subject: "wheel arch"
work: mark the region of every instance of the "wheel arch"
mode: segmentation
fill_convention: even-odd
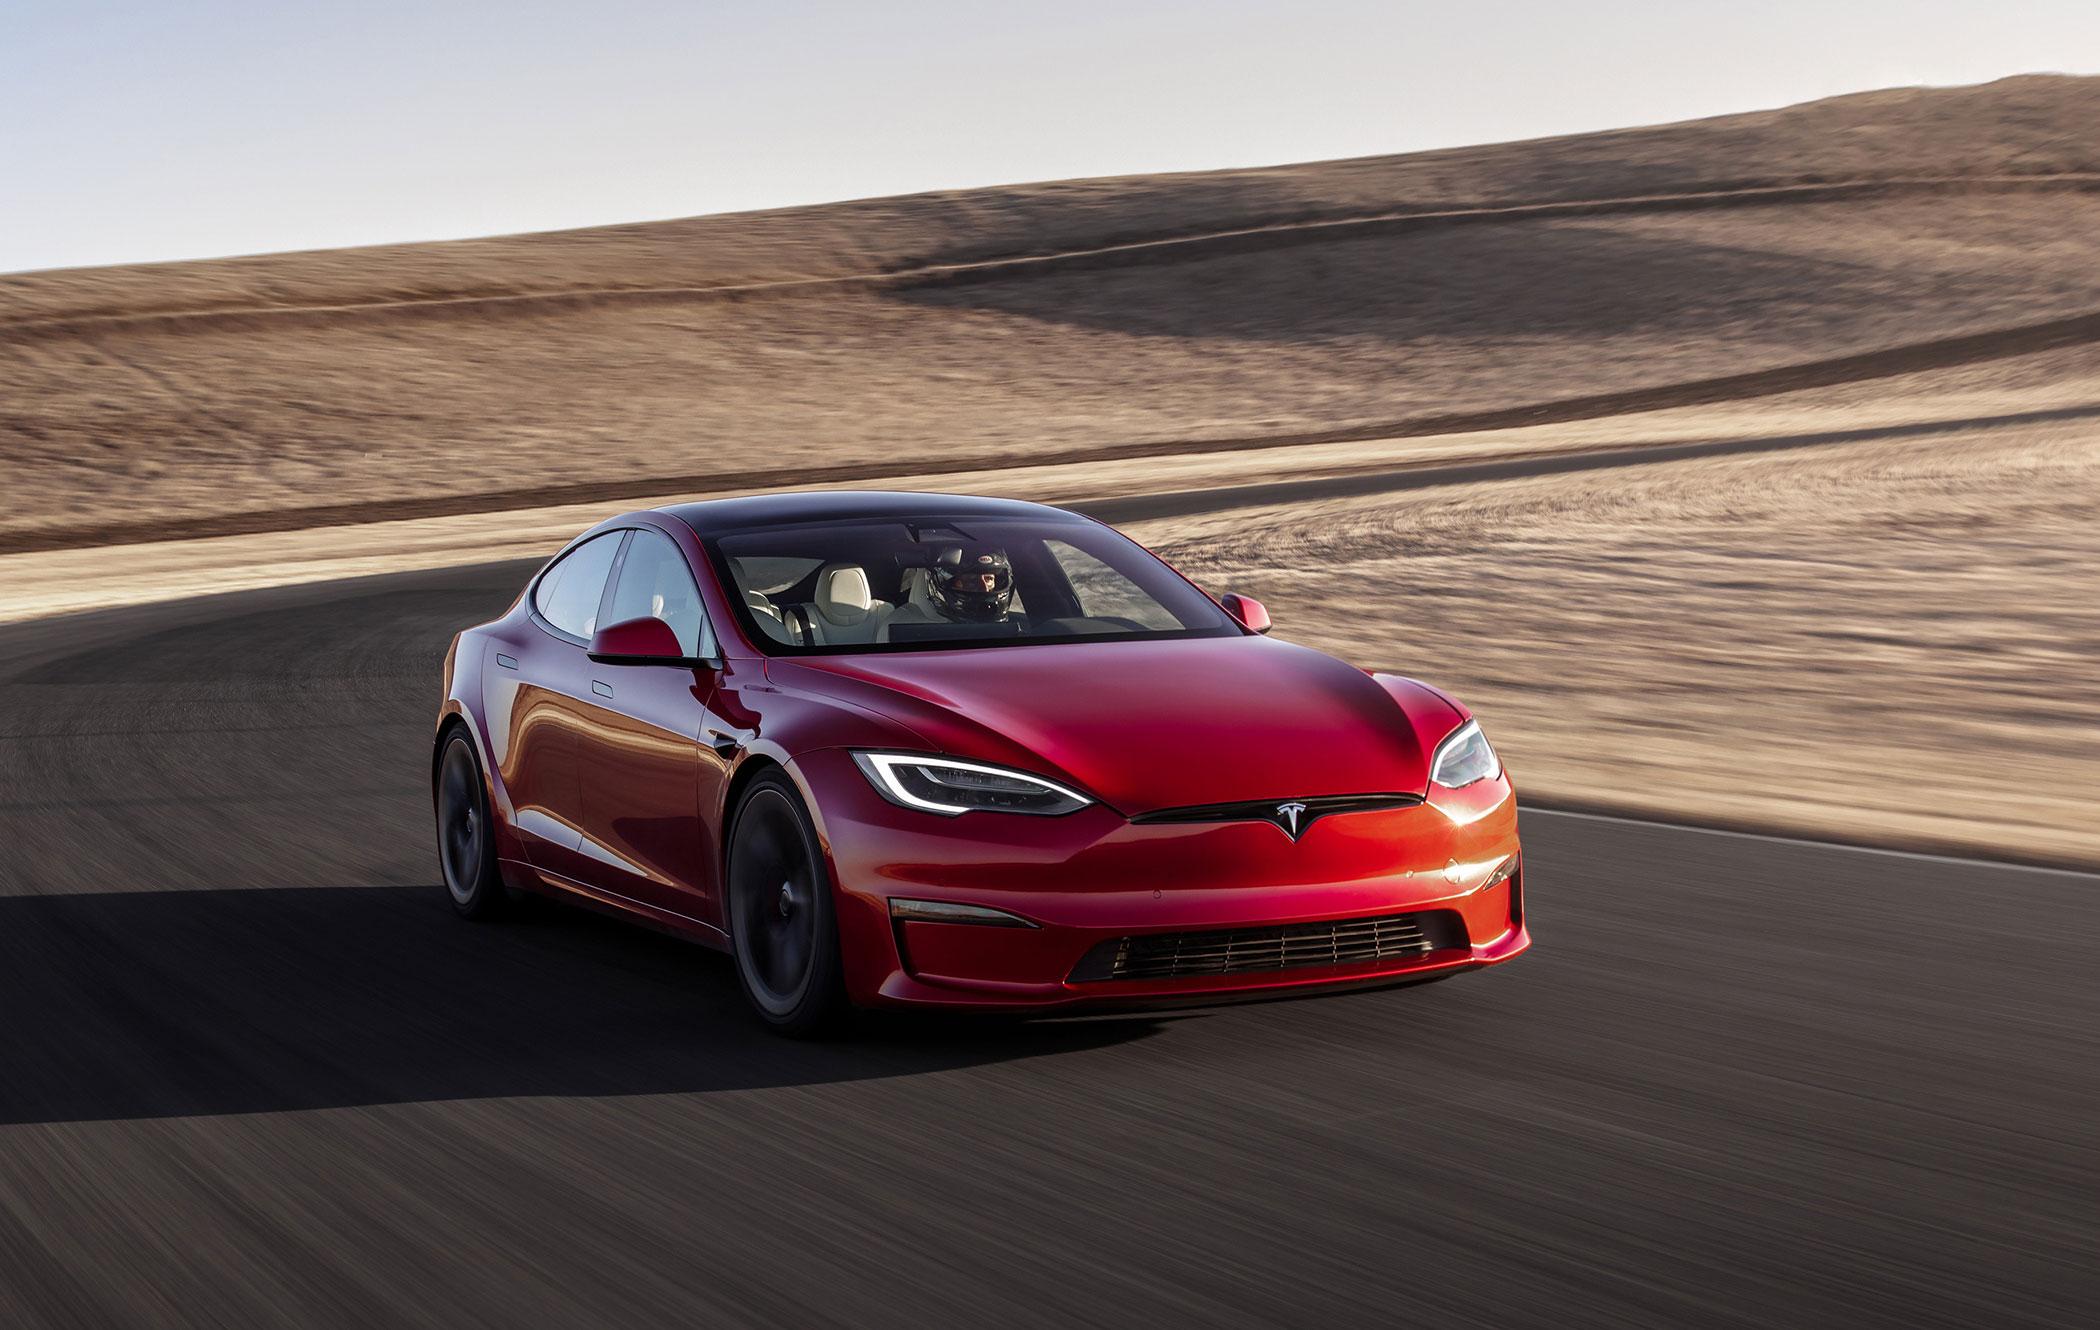
[[[472,711],[456,698],[449,698],[441,710],[429,757],[429,771],[432,808],[435,813],[440,766],[446,745],[455,733],[465,734],[473,751],[494,826],[495,844],[499,860],[523,862],[526,858],[515,827],[515,811],[496,765],[491,759],[486,736]]]
[[[760,778],[770,773],[780,773],[787,776],[814,821],[813,805],[806,787],[790,773],[786,763],[768,753],[751,753],[736,765],[724,790],[718,842],[720,880],[726,881],[733,823],[748,790]]]
[[[434,800],[442,766],[443,754],[451,736],[457,732],[466,731],[476,750],[476,754],[485,774],[487,765],[477,738],[472,733],[473,728],[462,710],[449,708],[441,716],[433,741],[429,759],[429,776]]]
[[[816,835],[825,873],[835,897],[840,890],[838,868],[832,854],[831,835],[821,806],[811,786],[792,757],[782,751],[756,750],[747,753],[732,773],[723,797],[718,844],[718,880],[726,883],[733,822],[746,791],[759,779],[770,773],[777,773],[785,779],[797,797]]]

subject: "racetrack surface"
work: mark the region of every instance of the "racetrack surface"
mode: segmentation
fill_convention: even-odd
[[[11,626],[0,643],[0,1324],[1228,1324],[1398,1323],[1946,1326],[2089,1323],[2100,1298],[2100,1163],[2091,1110],[2100,1086],[2100,900],[2091,877],[1534,812],[1524,823],[1537,947],[1512,965],[1438,986],[1190,1013],[1023,1025],[885,1021],[851,1044],[786,1045],[745,1020],[723,959],[598,917],[552,907],[485,928],[454,920],[436,882],[424,780],[439,657],[449,632],[501,608],[526,571],[515,563],[265,591]]]

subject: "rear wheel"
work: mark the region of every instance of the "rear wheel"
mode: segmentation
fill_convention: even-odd
[[[756,779],[740,803],[731,830],[725,886],[727,917],[740,985],[758,1017],[777,1032],[800,1038],[829,1029],[843,1012],[843,987],[831,886],[815,831],[792,784],[783,776],[769,773]]]
[[[441,866],[447,890],[455,909],[466,918],[483,919],[497,915],[508,900],[497,867],[485,785],[473,746],[465,732],[455,730],[446,741],[439,762],[436,796],[436,813]]]

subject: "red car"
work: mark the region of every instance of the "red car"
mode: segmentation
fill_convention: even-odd
[[[814,1032],[847,1007],[941,1007],[1046,1012],[1097,1005],[1179,1003],[1427,979],[1505,961],[1527,948],[1515,798],[1497,756],[1465,708],[1434,688],[1270,638],[1263,606],[1243,596],[1210,597],[1130,540],[1096,521],[1033,503],[933,495],[854,492],[727,499],[632,513],[590,529],[536,574],[505,616],[459,634],[448,654],[432,772],[444,879],[459,912],[479,919],[521,890],[580,898],[727,951],[758,1016],[784,1033]]]

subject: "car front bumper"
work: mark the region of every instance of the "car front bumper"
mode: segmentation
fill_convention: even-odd
[[[843,751],[806,755],[796,772],[811,790],[837,891],[840,940],[848,991],[858,1005],[1044,1011],[1081,1007],[1166,1005],[1397,982],[1501,963],[1528,947],[1514,796],[1505,778],[1433,795],[1421,806],[1326,816],[1294,840],[1271,823],[1136,824],[1099,804],[1057,819],[982,812],[947,818],[896,807],[874,793]],[[931,900],[1000,910],[1028,922],[1027,928],[895,919],[892,899]],[[1157,958],[1186,938],[1193,961],[1162,977],[1156,964],[1132,977],[1109,977],[1100,961],[1125,939],[1144,939],[1137,949]],[[1336,944],[1328,957],[1319,955],[1330,924],[1339,938],[1363,939],[1375,920],[1409,916],[1425,940],[1385,954]],[[1515,857],[1508,880],[1484,886],[1498,865]]]

